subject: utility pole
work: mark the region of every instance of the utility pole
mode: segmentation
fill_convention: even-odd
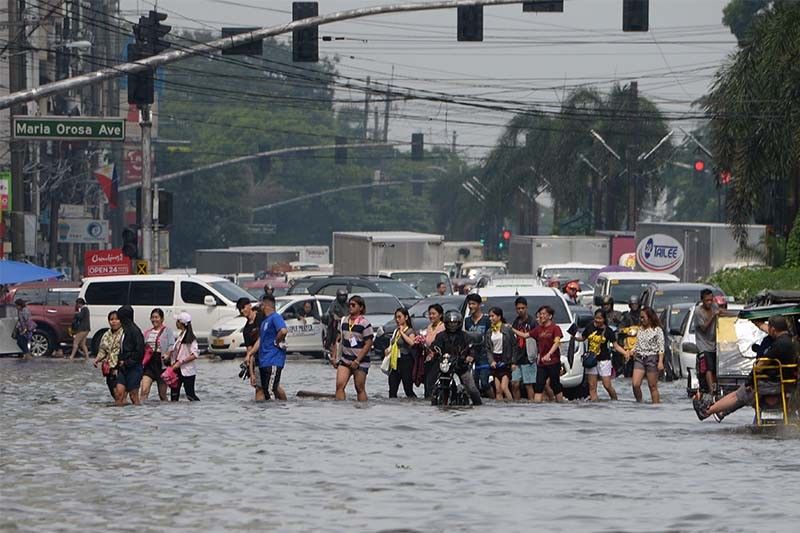
[[[139,106],[142,143],[142,189],[141,196],[142,250],[142,259],[147,262],[149,269],[153,255],[153,191],[151,151],[151,144],[152,126],[150,108],[149,103]]]
[[[393,80],[394,72],[394,66],[392,66],[392,77],[390,82],[387,86],[386,91],[386,97],[384,111],[384,120],[383,135],[382,140],[385,144],[388,141],[389,115],[391,104],[390,93],[391,95],[391,84]]]
[[[374,129],[373,134],[374,140],[378,140],[380,134],[379,125],[379,112],[376,105],[376,109],[374,111]]]
[[[636,179],[634,172],[634,141],[637,137],[639,104],[638,99],[638,81],[632,81],[629,87],[630,109],[631,113],[630,118],[631,122],[629,140],[625,153],[628,178],[628,204],[627,227],[627,231],[635,231],[637,214],[636,198],[637,194]]]
[[[10,109],[10,130],[13,136],[10,142],[11,160],[11,194],[12,198],[11,229],[12,257],[20,260],[24,255],[24,218],[25,200],[24,177],[25,143],[13,139],[14,116],[27,114],[25,106],[21,105],[13,105]],[[26,35],[26,27],[23,20],[24,0],[8,0],[8,27],[9,41],[8,52],[9,74],[9,93],[25,90],[27,86],[26,73],[26,53],[24,49],[24,42]]]
[[[370,90],[370,76],[367,76],[366,80],[365,97],[364,106],[363,129],[363,139],[365,142],[369,140],[368,129],[369,115],[370,99],[371,95]]]
[[[454,130],[452,136],[452,144],[451,149],[452,153],[456,154],[457,138],[457,131]]]

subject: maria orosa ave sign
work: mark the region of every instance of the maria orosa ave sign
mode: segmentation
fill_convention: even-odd
[[[644,237],[639,243],[636,252],[636,259],[638,264],[644,269],[651,272],[668,273],[672,273],[679,269],[682,265],[685,257],[682,245],[675,239],[669,235],[659,234],[655,234]]]

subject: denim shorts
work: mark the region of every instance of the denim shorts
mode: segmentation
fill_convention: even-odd
[[[143,366],[139,363],[135,363],[134,365],[128,366],[120,364],[117,370],[116,381],[116,385],[124,385],[126,392],[136,391],[139,388],[143,374]]]
[[[511,380],[517,382],[522,381],[526,385],[535,385],[537,369],[535,364],[528,364],[526,365],[518,365],[516,369],[512,372],[512,376]]]

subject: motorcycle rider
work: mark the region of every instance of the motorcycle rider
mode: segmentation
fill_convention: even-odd
[[[471,370],[474,359],[467,332],[463,330],[463,318],[460,312],[454,310],[450,310],[445,313],[443,321],[445,329],[436,336],[430,349],[436,349],[443,354],[447,353],[455,358],[455,372],[459,377],[464,387],[471,399],[473,405],[482,405],[480,392],[475,384]]]
[[[607,295],[602,298],[601,307],[607,318],[607,325],[613,328],[619,328],[622,318],[622,314],[619,312],[614,310],[614,306],[615,302],[613,296]]]
[[[342,318],[349,315],[348,302],[348,293],[346,289],[341,288],[336,291],[335,299],[331,304],[327,313],[322,320],[326,324],[326,329],[324,347],[325,351],[330,351],[338,333],[337,328],[340,323]]]

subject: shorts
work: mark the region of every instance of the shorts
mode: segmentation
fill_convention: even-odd
[[[267,366],[267,367],[258,367],[259,374],[259,378],[257,378],[257,386],[265,391],[266,398],[269,398],[270,391],[277,396],[277,392],[280,385],[280,381],[282,372],[282,367]]]
[[[370,366],[370,359],[368,355],[361,360],[358,369],[366,374],[368,374]],[[340,363],[345,363],[346,367],[355,360],[355,356],[349,356],[342,353]]]
[[[505,377],[511,378],[512,373],[510,365],[504,365],[501,367],[498,363],[498,367],[491,369],[491,376],[496,379],[501,379]]]
[[[585,368],[585,375],[598,375],[601,377],[611,377],[612,373],[612,364],[610,360],[602,360],[598,361],[596,366],[591,368]]]
[[[117,368],[116,383],[118,385],[124,385],[126,392],[136,391],[140,386],[141,380],[143,376],[143,366],[138,362],[130,366],[122,364]]]
[[[161,353],[154,353],[151,358],[147,365],[144,369],[144,375],[149,377],[152,380],[158,383],[163,383],[163,378],[162,380],[161,375],[164,370]]]
[[[517,382],[522,381],[526,385],[531,385],[535,384],[537,372],[535,364],[527,364],[523,365],[518,365],[516,369],[512,373],[511,381]]]
[[[536,394],[541,394],[544,392],[547,380],[550,379],[550,386],[554,394],[560,394],[562,391],[562,387],[560,383],[560,377],[561,365],[557,363],[556,365],[542,366],[537,367],[536,381],[534,385],[534,390]]]
[[[717,359],[716,352],[702,352],[697,355],[696,364],[696,369],[698,373],[703,374],[710,371],[716,375],[717,363]]]
[[[634,358],[634,370],[639,369],[643,370],[647,373],[658,373],[658,354],[650,354],[643,356],[636,355]]]
[[[746,385],[742,385],[736,390],[735,395],[737,402],[736,409],[740,408],[746,405],[751,406],[755,406],[755,396],[753,388]]]

